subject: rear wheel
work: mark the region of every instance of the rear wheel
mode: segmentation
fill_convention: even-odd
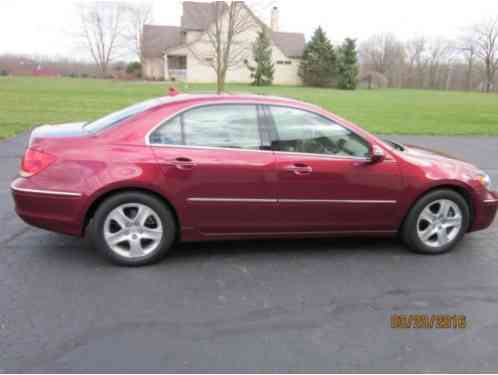
[[[166,254],[174,242],[176,230],[176,224],[173,216],[168,208],[161,201],[154,197],[146,194],[130,192],[116,195],[104,201],[97,210],[93,222],[93,238],[96,246],[105,256],[116,264],[128,266],[140,266],[156,262]]]
[[[441,254],[452,250],[456,244],[460,241],[467,231],[470,223],[470,211],[469,206],[465,199],[455,191],[449,190],[439,190],[430,193],[421,198],[414,206],[410,212],[404,224],[402,231],[402,236],[405,243],[415,252],[427,254]]]

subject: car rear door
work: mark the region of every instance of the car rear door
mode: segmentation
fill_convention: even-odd
[[[270,151],[268,141],[266,147],[262,138],[259,118],[260,106],[253,104],[215,104],[200,106],[187,110],[168,121],[151,134],[150,143],[163,172],[162,187],[166,195],[176,202],[183,227],[194,227],[204,235],[224,236],[270,232],[276,213],[275,173],[274,154]]]
[[[367,163],[371,145],[352,131],[318,114],[296,108],[281,106],[267,106],[265,111],[272,128],[272,147],[276,157],[278,210],[283,231],[306,232],[371,232],[394,231],[398,220],[397,209],[402,186],[400,170],[394,158],[377,164]]]

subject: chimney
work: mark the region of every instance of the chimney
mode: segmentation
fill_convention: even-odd
[[[279,10],[277,6],[275,6],[272,8],[271,17],[271,29],[276,32],[279,31]]]

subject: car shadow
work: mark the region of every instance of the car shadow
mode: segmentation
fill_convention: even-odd
[[[318,254],[322,256],[327,255],[339,256],[344,255],[360,255],[373,253],[387,255],[400,255],[409,251],[395,238],[342,238],[283,240],[285,239],[257,240],[223,241],[180,243],[175,245],[165,260],[159,264],[186,262],[217,258],[221,260],[228,257],[242,256],[257,257],[281,257],[289,256],[312,257]],[[34,248],[32,256],[48,256],[60,262],[65,262],[85,264],[92,266],[102,266],[108,264],[105,260],[93,246],[91,239],[87,237],[83,239],[48,233],[38,234],[39,240],[37,245],[33,244],[29,247]]]
[[[165,259],[152,267],[180,264],[196,263],[207,260],[211,261],[216,260],[222,261],[236,257],[242,257],[253,260],[259,257],[263,263],[268,260],[289,257],[303,259],[334,257],[338,259],[354,256],[355,257],[369,256],[384,257],[400,256],[407,257],[427,257],[427,255],[416,254],[409,251],[398,238],[371,238],[365,237],[357,238],[342,237],[338,238],[286,240],[282,239],[198,242],[184,243],[177,243]],[[113,267],[93,246],[92,241],[88,238],[83,239],[48,233],[40,242],[40,248],[33,252],[33,256],[42,257],[50,257],[51,261],[63,263],[79,264],[94,267]],[[450,254],[459,254],[471,245],[466,237],[460,245]]]

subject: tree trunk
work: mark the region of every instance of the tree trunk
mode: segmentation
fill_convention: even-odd
[[[223,73],[224,72],[219,72],[217,76],[217,94],[219,95],[225,92],[225,77]]]

